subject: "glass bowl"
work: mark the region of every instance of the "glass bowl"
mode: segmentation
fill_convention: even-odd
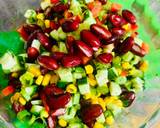
[[[160,44],[159,39],[160,41],[160,24],[159,26],[160,18],[160,4],[159,0],[140,0],[142,1],[136,0],[111,0],[116,1],[122,4],[124,8],[129,8],[136,13],[140,28],[139,32],[142,39],[150,45],[151,56],[149,55],[145,58],[150,60],[152,64],[151,64],[149,72],[153,74],[145,77],[147,78],[145,91],[138,94],[136,100],[131,107],[127,108],[123,112],[116,120],[115,124],[110,128],[160,128],[160,85],[160,70],[158,71],[159,68],[158,59],[160,60],[160,53],[158,57],[158,54],[156,61],[155,59],[156,57],[151,60],[151,57],[159,53]],[[39,6],[40,0],[0,0],[0,18],[1,16],[0,23],[0,31],[16,30],[14,29],[24,22],[23,13],[29,8],[35,8]],[[0,128],[15,128],[13,127],[22,128],[26,127],[19,122],[14,122],[16,117],[14,113],[11,109],[11,106],[9,102],[9,97],[5,97],[7,98],[0,99]]]

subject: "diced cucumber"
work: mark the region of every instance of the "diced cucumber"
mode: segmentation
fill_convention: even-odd
[[[31,103],[33,105],[38,105],[42,104],[42,101],[40,100],[32,100]]]
[[[135,55],[132,61],[131,60],[131,65],[135,65],[139,63],[141,59],[140,57]]]
[[[2,65],[2,69],[4,73],[9,74],[7,73],[18,71],[22,69],[22,67],[21,67],[18,59],[15,55],[10,52],[6,52],[0,59],[0,64]]]
[[[65,114],[59,117],[60,119],[64,119],[64,120],[68,121],[74,118],[76,114],[77,110],[74,106],[70,108],[67,108],[67,110]]]
[[[112,63],[114,67],[120,68],[121,66],[121,57],[119,56],[117,56],[113,58]]]
[[[127,82],[127,78],[123,76],[120,76],[116,78],[115,81],[117,84],[122,85],[126,83]]]
[[[74,15],[82,15],[82,11],[80,2],[77,0],[73,0],[71,1],[70,10],[73,14]]]
[[[65,88],[68,83],[68,82],[59,81],[58,80],[57,85],[59,88],[65,89]]]
[[[57,30],[53,30],[53,32],[52,30],[50,34],[53,39],[58,40],[59,40],[59,35]]]
[[[105,117],[112,116],[112,114],[111,110],[107,109],[104,113],[104,115]]]
[[[30,117],[31,113],[26,110],[23,110],[17,113],[17,118],[22,121],[23,120],[25,119],[23,118]]]
[[[73,77],[71,72],[71,68],[59,68],[57,71],[58,74],[62,82],[73,82]]]
[[[72,104],[75,105],[79,104],[80,102],[80,95],[81,94],[78,93],[74,94],[74,95],[72,99]]]
[[[33,47],[37,49],[38,51],[40,48],[41,42],[40,44],[39,40],[35,39],[32,41],[31,47]]]
[[[109,91],[108,86],[106,85],[102,86],[98,86],[97,89],[97,93],[103,94],[104,95],[108,93]]]
[[[64,42],[58,42],[59,46],[59,52],[68,53],[66,46]]]
[[[37,14],[36,16],[36,11],[32,9],[29,9],[25,12],[24,17],[27,18],[27,22],[30,24],[31,23],[35,23],[37,18],[36,19]]]
[[[73,98],[72,97],[68,103],[67,103],[66,107],[69,108],[73,106],[73,101],[72,103]]]
[[[58,31],[58,34],[59,40],[65,40],[67,35],[64,31],[63,33],[62,27],[59,27],[57,31]]]
[[[85,94],[90,93],[90,87],[86,76],[85,78],[79,79],[78,79],[77,83],[80,93],[81,94]]]
[[[116,116],[122,112],[122,108],[114,104],[109,104],[107,105],[108,109],[110,109],[111,110],[114,116]]]
[[[111,96],[119,96],[120,95],[122,91],[120,87],[117,83],[111,82],[110,85],[109,89],[110,91]]]
[[[94,1],[95,0],[84,0],[86,4],[87,4]]]
[[[108,70],[106,69],[102,69],[98,70],[96,75],[95,75],[97,82],[98,86],[102,86],[106,85],[106,84],[108,81]]]
[[[40,5],[43,10],[44,10],[48,7],[51,6],[50,2],[46,1],[43,1],[43,3],[42,1]]]
[[[96,117],[97,122],[102,123],[106,122],[105,121],[105,117],[103,113],[97,118]]]
[[[113,67],[109,69],[108,72],[108,77],[110,80],[114,80],[118,77],[118,73],[116,69],[114,68],[116,67]]]
[[[143,90],[144,82],[141,78],[137,77],[133,79],[132,80],[132,86],[136,93],[137,92],[142,91]]]
[[[74,79],[81,79],[83,77],[81,73],[73,72],[73,75]]]
[[[33,80],[34,76],[32,73],[28,72],[24,73],[22,76],[21,75],[19,79],[20,79],[21,84],[25,86],[29,86],[33,84]]]
[[[127,61],[128,62],[132,60],[134,56],[133,53],[129,52],[128,52],[122,56],[123,61]]]
[[[142,71],[135,68],[133,68],[129,71],[129,75],[133,77],[143,77],[143,72]]]
[[[73,71],[73,77],[76,79],[81,79],[81,78],[86,76],[85,70],[81,67],[75,67]]]
[[[35,115],[39,115],[40,113],[44,108],[43,106],[37,105],[33,105],[30,110],[30,112],[34,114]]]
[[[70,123],[68,127],[66,128],[83,128],[82,124],[80,123]]]
[[[134,42],[140,46],[142,46],[143,40],[142,40],[139,38],[135,37],[134,40]]]
[[[105,69],[109,68],[111,65],[109,64],[105,64],[95,61],[93,61],[96,69],[98,70]]]

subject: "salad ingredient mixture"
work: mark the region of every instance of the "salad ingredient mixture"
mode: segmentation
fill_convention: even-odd
[[[28,9],[24,15],[26,19],[26,23],[19,27],[17,31],[18,31],[24,43],[24,53],[15,56],[12,52],[9,51],[0,58],[0,63],[5,74],[9,74],[9,83],[7,87],[2,90],[3,97],[12,94],[10,99],[13,109],[17,114],[17,118],[21,121],[27,120],[30,128],[36,122],[40,122],[45,127],[54,128],[58,127],[77,128],[104,128],[113,124],[115,117],[119,115],[125,107],[129,107],[135,99],[136,93],[144,90],[144,83],[143,76],[148,64],[143,58],[149,51],[148,45],[139,38],[136,31],[138,27],[135,15],[129,10],[122,9],[121,5],[105,0],[43,0],[40,5],[40,8],[36,10]]]

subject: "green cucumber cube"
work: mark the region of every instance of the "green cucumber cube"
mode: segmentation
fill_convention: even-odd
[[[128,52],[122,56],[123,61],[127,61],[128,62],[132,60],[134,56],[133,53],[129,52]]]
[[[90,87],[86,76],[85,78],[79,79],[77,82],[80,93],[81,94],[85,94],[90,93]]]
[[[111,96],[119,96],[120,95],[122,91],[120,87],[117,83],[111,82],[110,85],[109,89],[110,91]]]
[[[99,86],[103,86],[106,85],[107,81],[108,83],[108,70],[106,69],[100,69],[102,70],[98,70],[96,75],[95,75],[97,82],[97,83]]]
[[[116,67],[113,67],[109,69],[108,72],[108,78],[111,80],[116,80],[114,79],[118,77],[118,73],[116,69],[114,68]]]
[[[127,78],[123,76],[120,76],[116,78],[115,82],[120,85],[122,85],[126,83],[127,82]]]
[[[98,117],[96,118],[97,122],[102,123],[106,122],[105,121],[105,117],[103,113]]]
[[[73,77],[71,72],[71,68],[59,68],[57,71],[58,74],[62,82],[73,82]]]

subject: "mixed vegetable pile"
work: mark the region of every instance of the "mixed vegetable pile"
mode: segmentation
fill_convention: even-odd
[[[26,23],[21,26],[18,30],[24,43],[25,52],[16,56],[11,52],[7,52],[0,60],[4,72],[9,74],[9,85],[1,91],[4,96],[12,94],[11,98],[12,108],[17,114],[17,118],[22,121],[27,119],[30,126],[37,122],[43,123],[45,127],[53,128],[57,127],[78,128],[104,128],[111,125],[114,121],[114,118],[126,107],[131,105],[135,98],[135,94],[144,89],[144,84],[143,75],[147,68],[148,64],[143,58],[149,51],[148,45],[145,43],[138,37],[136,19],[135,15],[130,10],[122,10],[121,5],[105,0],[45,0],[41,2],[41,7],[36,10],[30,9],[25,12]]]

